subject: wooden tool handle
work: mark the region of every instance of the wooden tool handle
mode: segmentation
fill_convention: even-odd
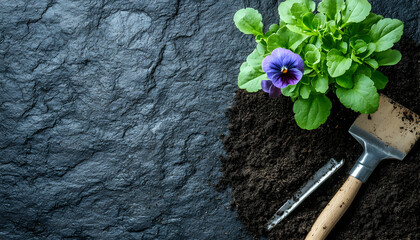
[[[320,215],[315,222],[310,231],[306,237],[306,240],[321,240],[325,239],[336,224],[344,214],[352,202],[360,188],[362,184],[361,181],[351,176],[350,175],[346,181],[324,209]]]

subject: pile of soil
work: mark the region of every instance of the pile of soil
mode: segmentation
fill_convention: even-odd
[[[310,131],[300,129],[295,122],[292,109],[293,104],[289,98],[283,96],[276,99],[270,99],[265,92],[249,93],[242,90],[237,90],[233,105],[229,111],[229,135],[222,138],[227,155],[222,160],[224,175],[218,187],[231,187],[233,191],[232,208],[238,212],[238,217],[245,225],[248,231],[256,237],[265,236],[269,239],[303,239],[322,210],[348,176],[349,171],[362,152],[362,146],[347,132],[358,114],[344,107],[332,93],[327,96],[334,102],[330,117],[320,128]],[[363,186],[347,212],[329,235],[328,239],[420,239],[420,156],[418,142],[404,160],[384,160]],[[389,77],[389,83],[383,93],[415,112],[420,114],[420,46],[408,39],[403,38],[397,48],[403,53],[403,59],[398,65],[379,69]],[[346,160],[345,165],[307,199],[290,215],[269,232],[265,230],[266,223],[281,205],[286,201],[320,168],[331,158]]]

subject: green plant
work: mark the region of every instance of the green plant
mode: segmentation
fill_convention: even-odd
[[[291,98],[294,103],[295,120],[300,127],[308,130],[317,128],[327,120],[331,109],[331,100],[325,95],[330,91],[334,92],[344,106],[360,113],[373,113],[378,109],[379,96],[377,90],[384,88],[388,81],[387,77],[378,71],[378,67],[398,64],[401,59],[401,52],[391,49],[395,42],[399,41],[403,32],[403,24],[400,20],[387,18],[371,13],[371,6],[367,0],[323,0],[318,6],[315,13],[316,4],[311,0],[286,0],[279,5],[280,25],[272,24],[267,32],[263,32],[262,16],[256,9],[248,8],[239,10],[234,17],[234,21],[237,27],[242,33],[254,35],[257,43],[256,49],[247,57],[247,61],[241,65],[238,81],[239,87],[250,92],[255,92],[261,89],[261,81],[266,80],[271,80],[263,70],[262,65],[263,60],[278,48],[288,49],[301,56],[304,62],[304,71],[303,75],[298,83],[281,88],[282,94]]]

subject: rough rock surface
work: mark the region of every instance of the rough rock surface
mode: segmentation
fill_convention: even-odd
[[[221,175],[219,157],[223,152],[219,135],[228,129],[224,111],[231,103],[235,88],[235,79],[240,63],[249,51],[252,43],[234,28],[232,16],[244,4],[213,0],[203,1],[84,1],[0,1],[0,239],[211,239],[238,239],[247,237],[234,212],[229,210],[230,192],[216,192],[214,185]]]
[[[211,239],[232,239],[249,238],[236,219],[236,213],[229,210],[230,192],[216,192],[214,186],[221,174],[218,155],[223,154],[219,134],[227,132],[227,121],[223,110],[230,105],[236,86],[236,77],[240,64],[251,51],[252,41],[235,29],[232,20],[235,11],[246,6],[254,7],[262,13],[266,23],[277,22],[277,1],[162,0],[112,1],[18,0],[12,1],[2,0],[0,6],[0,239]],[[418,12],[419,1],[392,1],[372,3],[374,12],[405,20],[406,32],[416,40],[420,39],[418,23],[414,17]]]

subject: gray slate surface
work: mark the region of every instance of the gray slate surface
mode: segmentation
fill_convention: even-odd
[[[236,86],[236,78],[240,64],[252,50],[253,40],[234,29],[232,18],[237,9],[247,6],[257,8],[263,15],[267,24],[277,22],[277,1],[162,0],[158,1],[63,1],[59,0],[19,1],[0,0],[0,239],[233,239],[250,238],[236,219],[236,213],[229,210],[230,192],[217,192],[214,186],[221,174],[218,156],[223,153],[219,135],[227,132],[227,121],[224,112],[231,102]],[[392,1],[372,3],[374,12],[405,20],[406,32],[418,42],[420,30],[412,14],[418,14],[419,1]]]

